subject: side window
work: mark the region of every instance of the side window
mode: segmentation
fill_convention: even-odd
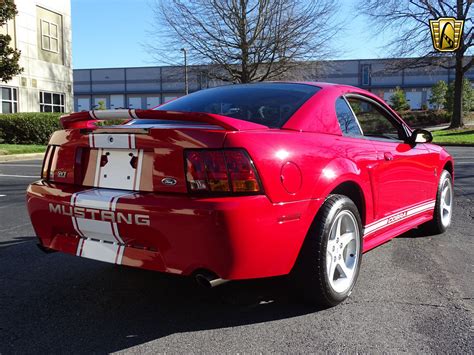
[[[342,133],[349,136],[362,136],[362,133],[358,124],[351,109],[344,98],[338,98],[336,101],[336,113]]]
[[[391,117],[390,117],[388,113],[384,112],[382,108],[372,102],[357,98],[349,97],[348,101],[358,120],[364,136],[369,137],[381,138],[395,140],[405,140],[405,134],[402,126]]]

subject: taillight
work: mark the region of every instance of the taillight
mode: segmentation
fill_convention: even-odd
[[[225,152],[226,159],[232,185],[233,192],[260,192],[260,187],[259,180],[257,174],[249,157],[243,150],[233,150]]]
[[[231,194],[257,194],[263,192],[259,178],[256,170],[251,159],[245,150],[239,149],[209,150],[201,149],[203,150],[188,150],[185,152],[186,164],[186,177],[189,191],[192,192]]]

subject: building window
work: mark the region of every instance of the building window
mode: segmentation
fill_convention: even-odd
[[[0,113],[16,113],[18,110],[18,91],[16,88],[2,87],[0,89],[0,95],[1,109]]]
[[[43,112],[65,112],[65,109],[64,94],[52,93],[44,92],[40,92],[40,111]]]
[[[64,38],[63,34],[64,32],[63,19],[62,15],[41,7],[37,6],[36,16],[37,20],[37,36],[38,58],[40,60],[55,64],[64,65],[66,57],[64,57]]]
[[[369,86],[371,83],[371,68],[370,64],[363,64],[361,68],[362,76],[362,85],[367,86]]]
[[[42,49],[50,52],[59,53],[59,40],[58,25],[54,23],[45,20],[41,20],[41,29]]]

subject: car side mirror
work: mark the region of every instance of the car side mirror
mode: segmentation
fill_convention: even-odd
[[[423,129],[415,129],[412,133],[412,134],[409,140],[412,145],[415,145],[421,143],[428,143],[432,142],[433,138],[432,134],[428,131]]]

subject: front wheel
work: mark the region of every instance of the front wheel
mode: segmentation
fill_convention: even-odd
[[[424,224],[422,227],[430,234],[440,234],[445,232],[451,223],[453,211],[453,198],[454,194],[453,187],[452,176],[447,170],[443,170],[442,174],[441,174],[437,191],[435,209],[433,215],[433,220]]]
[[[319,212],[307,236],[295,268],[294,274],[297,287],[302,294],[304,299],[322,306],[334,306],[345,300],[351,293],[358,277],[362,255],[362,225],[359,213],[354,203],[347,196],[337,195],[331,195],[326,200]]]

